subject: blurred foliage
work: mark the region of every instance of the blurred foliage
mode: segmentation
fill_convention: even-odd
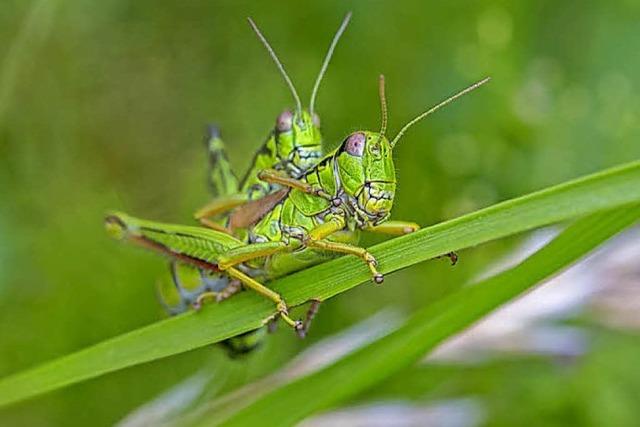
[[[187,222],[193,209],[207,200],[202,133],[204,124],[213,120],[221,125],[234,164],[241,171],[283,107],[292,103],[279,75],[244,20],[253,15],[285,63],[300,92],[308,94],[332,34],[347,9],[355,15],[337,50],[317,100],[328,148],[334,147],[351,129],[378,127],[377,74],[386,73],[392,131],[419,111],[470,82],[489,74],[495,80],[479,94],[471,95],[412,130],[399,147],[396,160],[400,184],[394,215],[428,224],[576,176],[640,157],[640,91],[637,83],[640,5],[632,0],[616,2],[538,1],[517,2],[327,1],[321,2],[169,1],[5,0],[0,5],[0,173],[0,373],[5,375],[157,320],[163,314],[154,296],[153,283],[166,267],[156,256],[112,243],[101,229],[104,210],[117,208],[151,218]],[[264,350],[241,362],[229,362],[219,350],[203,349],[87,382],[0,413],[0,425],[107,425],[206,363],[228,372],[227,389],[278,367],[306,345],[284,330],[270,338]],[[512,245],[509,240],[462,253],[459,265],[453,270],[444,261],[428,263],[390,276],[383,288],[361,287],[324,305],[309,342],[340,329],[390,303],[411,311],[447,294]],[[508,407],[540,415],[539,403],[528,396]],[[637,341],[618,344],[611,360],[624,359],[637,348]],[[615,392],[596,386],[595,398],[627,405]],[[592,385],[609,372],[586,369],[580,379]],[[564,377],[549,378],[549,390],[566,383]],[[615,362],[599,368],[616,370]]]
[[[471,396],[481,399],[487,412],[485,416],[490,426],[508,426],[528,424],[535,420],[535,425],[556,426],[576,425],[599,426],[632,426],[637,423],[638,411],[635,398],[640,392],[640,374],[635,368],[639,335],[593,327],[590,352],[577,360],[567,357],[545,358],[537,356],[514,356],[499,358],[481,364],[459,365],[431,363],[409,369],[358,398],[356,403],[375,402],[401,398],[417,402]]]
[[[424,358],[439,344],[480,320],[494,309],[531,289],[545,278],[551,277],[581,258],[605,241],[640,218],[640,206],[634,205],[592,214],[577,220],[545,246],[514,267],[467,287],[437,302],[417,311],[398,329],[349,355],[324,369],[289,383],[249,403],[247,407],[242,409],[220,424],[226,427],[255,425],[259,424],[285,426],[295,425],[311,414],[334,406],[364,390],[374,388],[381,382]],[[212,415],[203,419],[202,425],[212,425]]]

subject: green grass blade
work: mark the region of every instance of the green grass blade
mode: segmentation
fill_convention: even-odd
[[[380,262],[380,270],[384,273],[389,273],[452,251],[459,250],[542,226],[589,214],[598,211],[640,201],[640,160],[574,180],[523,196],[505,201],[466,215],[425,228],[417,232],[390,240],[369,249]],[[370,279],[368,270],[350,257],[344,257],[339,259],[278,280],[275,287],[285,293],[289,302],[295,305],[306,301],[311,296],[321,300],[334,296]]]
[[[309,415],[337,404],[367,389],[416,362],[441,342],[467,327],[497,307],[531,288],[536,284],[567,267],[603,242],[640,218],[640,205],[632,207],[594,214],[578,221],[563,232],[550,243],[517,266],[475,285],[464,289],[418,312],[401,328],[389,335],[357,351],[325,369],[294,381],[260,398],[224,422],[224,426],[266,425],[281,426],[292,425]],[[203,424],[208,425],[216,423],[210,416]]]
[[[501,203],[459,218],[432,226],[413,234],[394,239],[373,247],[370,251],[379,259],[381,272],[389,273],[453,250],[458,250],[524,231],[597,211],[629,204],[640,201],[640,162],[634,162]],[[198,348],[258,327],[275,311],[272,303],[249,292],[245,292],[222,304],[206,307],[198,313],[190,312],[119,336],[45,364],[0,380],[0,406],[19,401],[71,384],[117,370]],[[277,280],[269,285],[281,292],[291,305],[299,305],[312,298],[323,300],[347,290],[370,279],[368,271],[362,262],[352,257],[344,257]]]

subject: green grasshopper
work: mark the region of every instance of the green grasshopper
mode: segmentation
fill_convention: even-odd
[[[106,217],[106,228],[116,239],[127,240],[203,270],[221,274],[257,292],[276,303],[276,315],[297,331],[303,331],[303,322],[294,320],[289,316],[287,304],[281,296],[261,283],[324,261],[340,254],[350,254],[362,259],[371,273],[375,283],[382,283],[383,277],[377,268],[377,261],[366,249],[356,246],[361,230],[392,234],[402,234],[417,230],[420,226],[410,221],[388,221],[395,194],[396,180],[392,153],[395,146],[409,128],[438,109],[487,82],[487,78],[450,97],[408,122],[390,142],[386,137],[387,113],[384,89],[384,77],[380,77],[380,95],[382,111],[382,124],[380,132],[360,131],[352,133],[333,151],[326,156],[298,180],[281,181],[277,176],[261,176],[269,181],[290,186],[286,195],[254,225],[250,227],[246,240],[238,239],[228,234],[206,228],[167,224],[135,218],[123,213],[112,213]]]
[[[277,66],[293,96],[296,106],[295,113],[286,110],[277,117],[275,126],[266,141],[257,152],[249,169],[241,181],[235,176],[227,157],[225,147],[217,127],[211,124],[208,128],[206,143],[209,154],[209,185],[215,199],[195,213],[195,217],[201,224],[220,231],[231,232],[228,226],[236,230],[243,225],[238,223],[239,214],[235,215],[236,222],[229,224],[227,215],[214,222],[210,217],[218,216],[251,200],[256,200],[275,190],[275,186],[259,179],[258,172],[265,169],[280,172],[289,177],[299,177],[322,157],[322,139],[320,131],[320,120],[314,109],[319,87],[338,42],[349,22],[352,13],[347,13],[332,40],[313,87],[308,110],[303,109],[296,90],[282,63],[255,23],[249,17],[249,23]],[[231,281],[224,275],[214,274],[174,260],[170,262],[171,282],[165,276],[159,280],[156,287],[160,301],[170,314],[179,314],[192,307],[199,308],[201,295],[215,295],[217,300],[225,299],[240,289],[239,281]],[[257,343],[256,336],[262,336],[260,330],[224,342],[231,356],[245,353],[254,348]],[[243,221],[247,223],[253,222],[252,215],[245,215]]]
[[[210,166],[209,181],[213,194],[218,197],[195,213],[195,218],[204,225],[222,231],[228,231],[225,225],[208,219],[229,211],[249,201],[260,199],[277,188],[277,184],[272,184],[258,178],[258,173],[263,170],[277,171],[286,177],[299,178],[323,156],[320,120],[314,109],[319,87],[337,44],[349,22],[352,13],[347,13],[333,38],[313,87],[308,110],[304,109],[293,83],[275,52],[252,19],[248,19],[250,25],[273,59],[291,92],[296,105],[295,111],[286,110],[277,117],[275,126],[264,144],[258,149],[248,170],[243,179],[239,181],[232,169],[226,155],[224,144],[215,126],[210,126],[207,142],[209,153]],[[231,224],[231,228],[241,228],[252,221],[251,216],[241,222],[237,214],[236,223]],[[226,217],[221,221],[226,223]]]

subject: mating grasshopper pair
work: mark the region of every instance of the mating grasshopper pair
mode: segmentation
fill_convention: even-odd
[[[273,301],[276,306],[275,314],[299,332],[304,333],[307,325],[290,317],[287,305],[281,296],[261,283],[322,262],[340,254],[351,254],[361,259],[377,284],[384,280],[375,259],[366,249],[357,246],[361,230],[393,234],[402,234],[416,230],[418,225],[411,222],[389,220],[395,193],[396,181],[392,152],[398,141],[411,126],[451,101],[485,83],[488,79],[480,81],[421,114],[406,124],[391,141],[386,137],[387,113],[384,89],[384,77],[380,77],[379,87],[382,113],[381,131],[358,131],[347,136],[338,148],[320,158],[308,154],[321,147],[318,121],[314,120],[313,103],[318,85],[334,47],[348,20],[347,16],[334,39],[314,89],[309,113],[303,111],[296,94],[297,109],[295,114],[281,114],[273,134],[273,146],[260,151],[242,187],[230,180],[228,164],[221,150],[222,146],[217,134],[211,135],[210,144],[214,166],[211,173],[212,181],[222,199],[213,202],[198,212],[196,217],[209,228],[166,224],[134,218],[122,213],[113,213],[106,218],[107,228],[116,238],[128,240],[166,255],[178,266],[184,265],[203,273],[200,278],[209,288],[196,297],[196,305],[209,296],[223,297],[242,287],[250,288]],[[235,208],[224,222],[211,221],[210,216]],[[286,132],[291,132],[293,142],[286,147],[277,146]],[[252,23],[262,41],[275,59],[274,52]],[[296,139],[296,135],[312,136],[307,140]],[[295,91],[289,79],[285,77],[294,95]],[[173,274],[177,285],[180,280],[179,275]],[[284,75],[284,68],[276,61]]]

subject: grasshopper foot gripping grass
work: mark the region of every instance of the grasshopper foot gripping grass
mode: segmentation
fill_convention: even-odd
[[[322,188],[335,199],[343,201],[337,205],[324,198],[293,187],[257,224],[250,227],[244,240],[211,229],[159,223],[135,218],[117,212],[107,217],[107,227],[114,236],[157,251],[183,263],[208,271],[225,275],[231,280],[236,280],[274,302],[276,309],[274,313],[299,332],[304,329],[303,323],[289,318],[286,303],[281,296],[260,283],[324,261],[340,254],[350,254],[362,259],[377,284],[382,281],[375,258],[365,249],[357,246],[360,230],[388,233],[412,231],[418,227],[413,223],[400,221],[388,222],[395,194],[396,180],[392,152],[397,143],[411,126],[455,99],[485,83],[488,79],[476,83],[419,115],[405,125],[391,141],[386,136],[386,105],[384,95],[384,80],[381,75],[380,90],[383,118],[380,132],[358,131],[351,134],[336,148],[300,178],[304,183]]]

